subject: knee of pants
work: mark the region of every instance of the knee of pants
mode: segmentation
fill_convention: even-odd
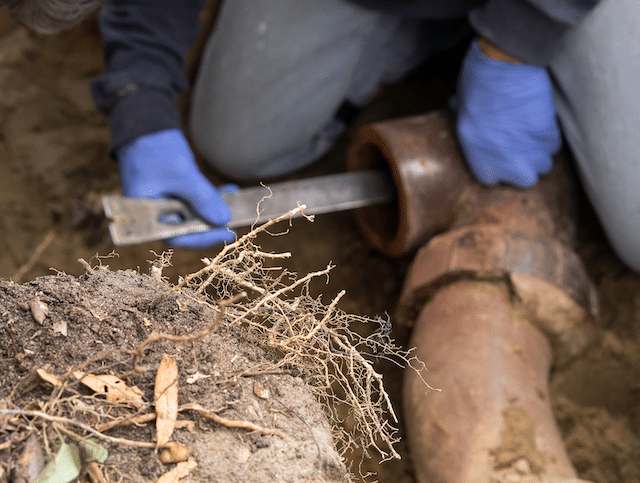
[[[295,170],[318,158],[327,148],[327,130],[332,133],[332,117],[345,98],[360,105],[373,95],[377,84],[398,77],[415,65],[424,53],[421,22],[363,8],[344,0],[262,0],[258,2],[239,0],[223,2],[216,26],[203,53],[192,96],[191,129],[194,145],[213,168],[232,178],[274,176]]]
[[[214,129],[208,129],[204,126],[191,125],[191,134],[193,143],[197,151],[206,163],[217,172],[235,181],[241,181],[258,177],[261,170],[269,163],[268,154],[260,149],[259,143],[253,142],[249,137],[227,136],[221,135]]]
[[[233,180],[240,181],[264,181],[291,173],[309,165],[322,157],[335,143],[346,127],[344,122],[334,118],[325,124],[308,122],[307,125],[315,125],[315,129],[289,137],[283,132],[266,128],[254,130],[243,135],[236,130],[208,128],[194,123],[192,130],[193,143],[208,165],[219,173]]]
[[[609,180],[601,172],[599,178],[593,178],[588,172],[583,171],[581,178],[583,186],[604,231],[610,246],[621,261],[634,271],[640,272],[640,201],[634,180],[639,179],[633,172],[628,173],[626,180],[621,177]]]
[[[631,217],[627,220],[616,220],[617,223],[603,221],[603,226],[611,246],[616,255],[630,268],[640,274],[640,221],[639,216]]]

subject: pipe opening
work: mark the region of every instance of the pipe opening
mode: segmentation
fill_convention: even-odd
[[[396,193],[395,201],[379,205],[363,208],[356,210],[356,215],[363,231],[373,245],[379,248],[382,244],[387,245],[396,238],[398,230],[399,220],[399,208],[398,193]],[[380,147],[371,143],[360,145],[356,153],[357,163],[357,169],[376,169],[387,170],[392,177],[389,163]]]

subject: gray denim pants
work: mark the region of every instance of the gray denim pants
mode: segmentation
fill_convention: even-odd
[[[393,82],[423,59],[425,46],[421,43],[419,22],[360,8],[343,0],[228,0],[223,3],[213,32],[205,48],[191,102],[190,130],[196,147],[216,170],[233,179],[261,181],[300,169],[318,159],[330,148],[346,126],[334,117],[339,106],[347,99],[355,104],[363,104],[370,99],[381,82]]]
[[[575,158],[583,186],[614,250],[627,265],[640,272],[640,3],[636,0],[602,0],[586,20],[567,37],[562,48],[553,59],[550,69],[555,83],[555,102],[562,129]]]
[[[420,22],[360,8],[343,0],[225,0],[204,52],[191,103],[190,129],[195,146],[213,168],[232,179],[265,180],[295,171],[314,162],[329,149],[346,126],[334,116],[345,99],[356,105],[364,105],[373,95],[378,85],[398,80],[427,56],[446,47],[456,40],[440,32],[425,32]],[[576,160],[585,189],[615,250],[630,267],[640,272],[640,3],[635,0],[603,0],[582,25],[573,30],[551,63],[550,70],[554,82],[556,103],[561,126]]]

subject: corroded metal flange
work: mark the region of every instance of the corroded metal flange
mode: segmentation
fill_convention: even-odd
[[[388,121],[362,126],[357,133],[347,153],[347,167],[351,170],[374,168],[386,168],[390,170],[397,190],[396,204],[364,208],[354,211],[356,220],[365,237],[373,247],[390,256],[398,256],[408,253],[422,244],[431,236],[447,227],[454,219],[454,209],[462,190],[472,182],[463,162],[453,132],[452,120],[445,110],[439,110],[425,115]]]

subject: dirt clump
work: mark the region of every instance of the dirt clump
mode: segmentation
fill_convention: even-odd
[[[65,415],[91,427],[143,413],[154,399],[153,390],[155,371],[163,355],[171,354],[179,363],[179,405],[197,404],[228,420],[249,422],[265,430],[228,428],[201,417],[194,411],[181,411],[174,440],[189,447],[197,465],[186,481],[349,481],[347,471],[334,447],[330,423],[326,415],[303,379],[284,372],[260,374],[259,368],[272,364],[274,355],[247,341],[239,331],[219,327],[203,339],[181,344],[163,339],[145,349],[141,363],[143,372],[129,376],[126,381],[142,390],[144,404],[138,408],[127,402],[109,403],[82,386],[68,374],[71,369],[88,371],[92,374],[131,373],[131,352],[154,333],[177,335],[202,332],[220,314],[177,291],[157,304],[158,297],[170,288],[166,283],[132,271],[113,272],[101,269],[78,278],[63,274],[42,277],[23,285],[0,282],[1,331],[3,367],[0,371],[0,397],[9,407],[37,409],[58,416]],[[103,470],[111,476],[110,481],[154,481],[168,469],[153,449],[99,441],[110,453]],[[25,421],[16,417],[6,422],[13,430],[3,428],[1,440],[10,443],[9,451],[0,452],[0,462],[10,474],[24,447]],[[154,426],[152,422],[145,425],[123,426],[104,433],[128,441],[154,441]],[[66,379],[64,392],[32,376],[37,368]],[[66,431],[81,432],[68,425],[63,432],[46,431],[50,452],[68,438]],[[29,304],[36,299],[49,309],[42,323],[36,322]],[[37,427],[43,422],[36,417],[32,424]]]
[[[97,267],[78,259],[86,272],[78,278],[61,272],[22,284],[0,281],[0,374],[0,481],[34,481],[24,474],[40,475],[39,482],[63,481],[41,477],[62,468],[75,467],[78,475],[97,473],[107,481],[186,481],[246,482],[251,481],[353,481],[344,459],[346,454],[376,452],[382,459],[399,458],[397,418],[375,363],[380,358],[420,370],[416,360],[392,343],[388,321],[347,314],[337,307],[344,290],[327,304],[309,295],[309,285],[316,277],[326,277],[333,266],[300,277],[277,264],[291,253],[265,252],[253,243],[257,235],[303,210],[304,206],[256,228],[225,247],[213,259],[203,258],[204,267],[171,284],[161,273],[171,265],[171,251],[162,253],[151,263],[150,276],[131,270],[111,271],[99,257]],[[364,337],[350,328],[353,323],[371,323],[377,328]]]
[[[166,253],[153,263],[150,276],[131,270],[112,271],[101,265],[94,267],[81,260],[87,272],[78,278],[64,273],[40,277],[25,284],[0,281],[0,398],[0,469],[14,481],[30,467],[42,469],[47,461],[57,460],[68,449],[85,456],[77,471],[97,471],[109,481],[156,481],[173,466],[188,481],[352,481],[341,454],[358,446],[373,447],[386,457],[395,456],[393,426],[385,418],[394,414],[383,386],[367,357],[372,354],[405,357],[381,337],[361,338],[347,328],[351,317],[336,308],[338,297],[327,306],[305,294],[305,286],[315,275],[325,275],[329,269],[298,279],[284,269],[262,268],[263,256],[282,259],[286,254],[262,254],[246,237],[226,248],[213,260],[204,259],[205,267],[173,285],[162,279],[162,267],[170,263]],[[335,407],[347,405],[347,413],[358,434],[348,434],[341,425]],[[81,444],[90,445],[108,456],[97,462]]]

